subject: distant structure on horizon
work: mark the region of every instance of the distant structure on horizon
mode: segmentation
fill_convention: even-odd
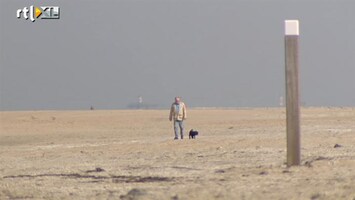
[[[282,107],[285,105],[285,101],[283,96],[280,96],[279,101],[279,106]]]
[[[144,97],[140,96],[138,98],[138,103],[139,109],[143,103],[143,98]]]
[[[137,102],[128,104],[127,107],[129,109],[154,109],[158,108],[158,106],[154,104],[150,104],[144,103],[143,97],[142,96],[138,96],[138,100]]]

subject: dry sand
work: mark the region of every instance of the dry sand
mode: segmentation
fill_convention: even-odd
[[[0,143],[0,199],[191,199],[332,199],[355,199],[355,108],[302,108],[302,166],[285,167],[286,153],[285,110],[280,108],[273,109],[203,110],[189,110],[186,131],[192,128],[197,129],[200,133],[196,140],[187,139],[174,141],[172,125],[168,120],[168,110],[74,111],[1,112]],[[340,147],[334,148],[337,143]]]

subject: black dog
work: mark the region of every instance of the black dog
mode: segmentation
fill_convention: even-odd
[[[190,138],[195,139],[196,135],[198,135],[198,131],[194,131],[192,128],[189,133],[189,139],[192,139]]]

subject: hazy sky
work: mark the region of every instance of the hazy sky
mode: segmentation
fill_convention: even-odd
[[[98,109],[121,109],[130,104],[138,101],[138,96],[142,96],[145,103],[168,108],[175,96],[182,96],[186,104],[191,107],[219,106],[223,107],[254,106],[279,106],[279,97],[284,95],[284,19],[300,19],[300,63],[301,101],[309,106],[355,106],[355,0],[349,0],[229,0],[101,0],[62,0],[58,1],[8,0],[0,0],[0,110],[78,109],[88,109],[91,105]],[[34,22],[16,18],[16,10],[30,5],[41,6],[59,6],[61,19],[57,20],[38,20]]]

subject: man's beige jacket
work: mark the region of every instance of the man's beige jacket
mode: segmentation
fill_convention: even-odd
[[[176,103],[173,103],[171,107],[170,112],[169,120],[171,121],[172,119],[181,121],[186,119],[187,117],[186,107],[184,103],[182,102],[181,101],[178,107]],[[178,108],[179,106],[179,110]]]

